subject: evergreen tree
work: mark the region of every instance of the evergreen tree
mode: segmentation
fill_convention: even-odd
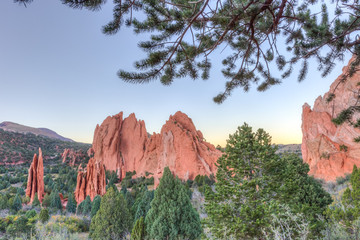
[[[17,193],[16,195],[12,205],[12,209],[16,212],[17,212],[22,209],[22,203],[21,199]]]
[[[49,194],[47,193],[46,193],[43,199],[42,204],[43,207],[50,207],[51,199]]]
[[[92,219],[90,227],[90,237],[95,240],[100,239],[120,239],[125,236],[126,233],[130,231],[131,224],[132,220],[131,215],[126,202],[122,194],[115,192],[113,188],[109,188],[106,194],[101,198],[100,208],[96,214]]]
[[[76,213],[76,209],[77,205],[73,194],[74,193],[69,194],[68,201],[66,206],[66,210],[70,213]]]
[[[91,213],[90,215],[92,219],[96,214],[99,209],[100,209],[101,199],[100,195],[97,195],[93,200],[91,207]]]
[[[85,215],[88,215],[91,211],[91,201],[90,196],[87,196],[84,201],[79,204],[79,209],[81,209],[81,213]]]
[[[147,187],[145,191],[142,195],[139,199],[141,199],[140,200],[136,208],[135,216],[134,221],[138,220],[140,217],[144,217],[145,218],[147,213],[151,207],[151,201],[153,200],[154,196],[154,191],[149,191],[148,192]]]
[[[127,187],[124,185],[123,184],[120,191],[125,197],[125,195],[127,192]]]
[[[55,190],[51,192],[50,197],[50,207],[55,209],[62,210],[63,207],[62,206],[61,200],[59,194],[56,190]]]
[[[144,240],[146,234],[145,233],[145,228],[144,217],[140,217],[136,222],[132,230],[131,235],[131,240]]]
[[[49,214],[49,210],[46,208],[42,208],[39,215],[39,220],[43,223],[47,222],[48,221],[50,217]]]
[[[294,214],[302,213],[311,219],[313,235],[319,234],[321,228],[317,219],[331,202],[330,197],[313,178],[307,177],[308,167],[301,160],[293,154],[282,158],[275,153],[277,148],[271,144],[271,138],[262,128],[254,132],[246,123],[230,136],[225,149],[225,153],[217,161],[218,168],[214,193],[208,186],[206,192],[206,203],[205,207],[208,214],[207,224],[217,238],[226,238],[243,239],[262,238],[263,233],[259,229],[268,229],[273,214],[279,214],[279,206],[288,204]]]
[[[179,179],[174,177],[167,166],[164,170],[160,183],[155,193],[154,198],[151,203],[151,207],[146,216],[145,222],[147,235],[151,239],[166,239],[170,240],[175,239],[198,239],[202,232],[202,230],[199,216],[195,209],[192,207],[188,193],[184,185],[182,185]]]
[[[30,210],[25,213],[25,217],[28,219],[33,218],[35,217],[37,213],[36,210],[32,209],[33,210]]]
[[[24,196],[25,194],[25,192],[23,188],[19,187],[18,189],[17,187],[17,194],[19,194],[19,196]]]
[[[0,209],[5,209],[9,207],[8,204],[8,199],[6,195],[0,194]]]
[[[331,1],[307,0],[300,1],[292,0],[282,0],[239,2],[224,0],[194,2],[190,1],[161,1],[143,0],[141,1],[117,1],[113,10],[114,19],[102,29],[105,34],[116,34],[124,24],[133,27],[135,33],[151,33],[148,40],[142,41],[137,45],[148,54],[146,58],[135,63],[137,71],[131,72],[120,70],[117,75],[126,82],[137,83],[146,83],[155,79],[159,80],[163,85],[168,85],[178,78],[187,77],[206,80],[210,77],[211,61],[210,55],[217,49],[230,45],[232,51],[222,60],[223,68],[221,72],[226,80],[224,90],[214,97],[214,102],[221,103],[238,87],[248,91],[252,85],[257,85],[258,91],[264,91],[290,77],[296,65],[300,65],[298,76],[298,81],[304,81],[311,65],[308,60],[313,59],[318,62],[317,70],[321,71],[323,77],[327,76],[338,62],[342,62],[346,53],[352,53],[355,57],[348,70],[341,77],[343,83],[357,71],[360,64],[360,41],[358,37],[360,28],[358,0]],[[355,128],[360,128],[360,119],[353,120],[354,113],[360,111],[360,104],[358,100],[354,105],[349,106],[334,118],[334,124],[341,124],[348,121]],[[92,10],[99,10],[106,0],[87,1],[61,0],[65,4],[74,8],[84,8]],[[329,94],[328,101],[334,101],[336,87],[333,93]],[[323,1],[320,12],[315,5]],[[33,0],[15,0],[25,4]],[[360,136],[353,139],[360,143]],[[136,18],[136,12],[139,12],[140,18]],[[277,69],[272,68],[276,65]]]
[[[332,217],[334,221],[345,227],[346,232],[351,235],[357,235],[360,231],[360,226],[358,225],[360,218],[360,170],[354,164],[350,180],[351,185],[351,189],[348,187],[343,193],[341,201],[341,205],[337,204],[328,210],[328,215]]]
[[[134,203],[134,199],[131,193],[132,192],[127,191],[124,196],[125,199],[127,203],[127,205],[130,209]]]
[[[238,128],[234,134],[229,136],[224,155],[217,160],[218,170],[216,175],[215,192],[207,191],[206,200],[206,210],[211,220],[209,226],[215,236],[219,238],[232,237],[236,239],[247,238],[255,238],[261,236],[261,228],[267,224],[267,217],[270,213],[270,207],[263,202],[268,202],[271,198],[266,188],[268,183],[264,177],[267,171],[266,164],[271,161],[279,158],[275,153],[276,149],[271,144],[271,138],[264,130],[259,129],[256,133],[252,132],[252,128],[245,123],[245,124]]]
[[[308,175],[309,167],[297,154],[286,154],[273,164],[273,172],[271,172],[272,191],[275,199],[283,204],[288,205],[294,214],[302,214],[309,221],[311,233],[313,235],[319,235],[324,226],[325,222],[320,220],[319,218],[324,217],[324,213],[332,201],[330,194],[325,191],[319,182],[312,177]]]
[[[236,87],[240,87],[247,91],[253,83],[258,84],[258,90],[263,91],[289,77],[293,71],[295,64],[302,63],[298,76],[299,82],[305,78],[309,68],[309,59],[314,58],[318,63],[317,69],[325,76],[334,68],[335,62],[342,61],[345,53],[356,53],[357,61],[354,65],[354,70],[360,64],[360,41],[357,37],[359,30],[360,23],[358,19],[358,0],[329,1],[309,0],[300,1],[292,0],[250,1],[232,1],[224,0],[194,2],[190,1],[160,1],[144,0],[140,1],[117,1],[114,6],[113,13],[114,19],[103,27],[103,33],[111,35],[117,33],[124,24],[133,28],[135,33],[149,33],[148,38],[137,45],[147,53],[146,59],[137,61],[135,65],[138,71],[134,72],[119,71],[118,75],[125,81],[135,83],[146,83],[155,79],[166,85],[170,84],[177,78],[186,77],[208,79],[211,66],[211,53],[226,46],[231,46],[231,50],[222,62],[224,66],[222,70],[223,76],[227,80],[224,91],[213,99],[217,102],[222,102]],[[87,1],[61,0],[66,5],[73,8],[84,8],[92,10],[99,10],[106,0]],[[275,75],[272,63],[275,62],[280,73]],[[313,5],[323,2],[320,10]],[[15,0],[26,4],[32,0]],[[329,13],[328,8],[333,12]]]
[[[40,202],[38,198],[38,193],[35,193],[34,199],[32,203],[32,206],[35,207],[40,206]]]
[[[290,0],[252,1],[232,1],[224,0],[194,2],[190,1],[159,1],[144,0],[140,1],[117,1],[113,10],[114,19],[103,27],[103,33],[111,35],[117,33],[124,24],[133,28],[135,33],[149,33],[148,39],[142,41],[137,45],[148,54],[146,58],[135,62],[136,72],[119,71],[117,75],[125,81],[135,83],[145,83],[157,79],[165,85],[171,84],[176,78],[189,77],[196,79],[208,79],[211,66],[211,54],[217,49],[222,49],[226,46],[231,46],[231,50],[222,60],[223,67],[222,72],[224,77],[227,81],[223,92],[213,99],[217,102],[222,102],[238,86],[247,92],[253,83],[258,84],[258,90],[263,91],[289,77],[293,71],[296,64],[301,63],[298,79],[300,82],[305,78],[309,68],[309,59],[313,58],[319,62],[317,68],[325,77],[333,69],[335,62],[342,61],[346,52],[355,53],[359,56],[360,50],[360,40],[356,37],[359,32],[358,7],[358,0],[335,1],[306,0],[302,1]],[[85,1],[63,0],[62,2],[70,7],[97,10],[107,1]],[[276,63],[279,74],[274,75],[273,63]],[[320,10],[313,5],[317,3],[323,3]],[[30,0],[16,0],[24,3]],[[328,6],[333,12],[328,12]],[[355,67],[360,63],[359,58]]]

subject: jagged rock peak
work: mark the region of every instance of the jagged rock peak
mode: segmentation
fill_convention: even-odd
[[[96,195],[104,195],[106,191],[106,179],[105,170],[104,166],[100,163],[96,163],[94,158],[91,158],[88,163],[86,170],[79,168],[77,179],[77,184],[76,189],[74,195],[75,195],[75,199],[78,204],[85,200],[86,196],[90,195],[92,201]]]
[[[36,155],[38,154],[34,154],[33,160],[28,171],[28,179],[27,183],[26,196],[30,197],[30,203],[32,203],[34,199],[36,193],[38,194],[38,198],[41,203],[43,198],[44,192],[44,177],[43,162],[43,158],[41,148],[39,148],[39,156]]]
[[[162,127],[160,133],[155,133],[149,136],[146,130],[145,122],[141,120],[137,120],[135,114],[131,114],[124,120],[122,111],[119,114],[106,118],[101,125],[96,126],[92,148],[90,152],[94,153],[94,162],[105,166],[106,170],[116,171],[121,179],[125,177],[125,172],[136,171],[136,177],[144,176],[150,173],[154,178],[156,186],[162,174],[163,169],[168,166],[172,172],[184,180],[193,179],[199,174],[204,175],[216,174],[216,168],[215,163],[222,153],[211,144],[204,141],[202,133],[197,130],[192,120],[185,114],[179,111],[170,117]]]

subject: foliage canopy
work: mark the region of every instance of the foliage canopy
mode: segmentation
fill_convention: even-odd
[[[188,192],[185,186],[181,183],[179,179],[174,177],[167,166],[164,170],[160,183],[155,193],[154,198],[151,202],[151,207],[146,215],[145,222],[147,236],[151,239],[166,239],[170,240],[183,239],[198,239],[202,232],[202,230],[199,216],[195,209],[192,207]]]
[[[215,97],[214,101],[220,103],[226,99],[235,88],[239,87],[248,92],[252,84],[257,84],[258,91],[263,91],[289,77],[297,63],[302,64],[297,78],[301,82],[307,75],[310,58],[315,58],[318,63],[318,69],[324,77],[331,71],[336,61],[343,60],[345,52],[355,53],[359,56],[360,50],[360,40],[358,36],[360,28],[360,6],[358,0],[336,0],[323,2],[318,0],[218,0],[214,1],[206,0],[197,1],[177,0],[162,1],[152,0],[126,0],[114,2],[113,15],[113,20],[103,27],[103,33],[110,35],[115,34],[124,26],[132,27],[135,33],[150,33],[148,40],[142,41],[137,45],[148,54],[145,59],[135,62],[136,72],[130,72],[119,69],[118,76],[125,81],[135,83],[144,83],[154,80],[159,80],[166,85],[170,84],[177,78],[190,77],[194,79],[201,78],[205,80],[209,78],[211,65],[211,56],[216,50],[220,51],[227,47],[224,53],[222,74],[226,80],[225,89]],[[100,10],[107,0],[60,0],[63,4],[76,9]],[[15,2],[26,4],[33,0],[15,0]],[[276,64],[278,70],[275,75],[273,69]],[[357,56],[356,67],[360,62],[360,57]]]
[[[245,123],[228,139],[224,154],[217,161],[218,168],[216,176],[215,191],[208,187],[206,191],[206,203],[205,207],[208,214],[207,224],[215,236],[220,239],[224,238],[245,239],[262,238],[263,234],[259,229],[269,230],[272,216],[283,214],[280,206],[287,205],[293,214],[304,214],[311,224],[310,229],[313,235],[317,235],[323,227],[317,216],[322,215],[326,208],[331,202],[331,196],[324,191],[319,183],[307,175],[309,168],[297,155],[286,155],[282,157],[276,154],[276,148],[271,143],[271,137],[262,129],[253,132],[251,127]]]
[[[115,192],[113,188],[109,188],[106,194],[101,198],[100,208],[92,219],[90,227],[90,237],[93,239],[122,239],[131,229],[132,218],[126,202],[122,194]]]

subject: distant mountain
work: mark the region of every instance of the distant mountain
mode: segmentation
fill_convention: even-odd
[[[0,127],[0,165],[7,164],[12,164],[30,163],[35,153],[37,153],[40,146],[42,150],[45,161],[49,160],[53,161],[60,160],[62,153],[71,151],[76,152],[77,156],[79,157],[78,162],[82,162],[88,159],[87,150],[92,146],[89,144],[79,143],[71,141],[64,141],[57,139],[40,135],[36,135],[28,131],[26,134],[13,131],[4,130]]]
[[[6,131],[15,132],[24,134],[31,133],[38,136],[42,136],[69,142],[74,142],[73,140],[64,137],[49,129],[45,128],[35,128],[18,124],[12,122],[6,121],[1,123],[0,124],[0,129],[2,129]]]

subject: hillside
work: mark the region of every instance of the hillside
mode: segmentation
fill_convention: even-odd
[[[64,141],[59,140],[30,133],[25,134],[16,132],[6,131],[0,128],[0,164],[18,164],[26,162],[31,162],[33,155],[37,152],[39,147],[43,150],[43,153],[45,160],[50,159],[60,158],[60,154],[64,152],[65,148],[77,150],[81,150],[85,159],[87,156],[86,152],[91,146],[90,144],[86,144],[74,142]]]
[[[277,152],[278,154],[287,153],[294,153],[300,156],[300,157],[302,156],[301,151],[301,144],[279,144],[277,145],[278,149]]]
[[[26,134],[28,133],[32,133],[32,134],[51,138],[60,140],[64,141],[73,142],[73,140],[64,137],[49,129],[45,128],[35,128],[7,121],[0,123],[0,128],[6,131],[8,131]]]

